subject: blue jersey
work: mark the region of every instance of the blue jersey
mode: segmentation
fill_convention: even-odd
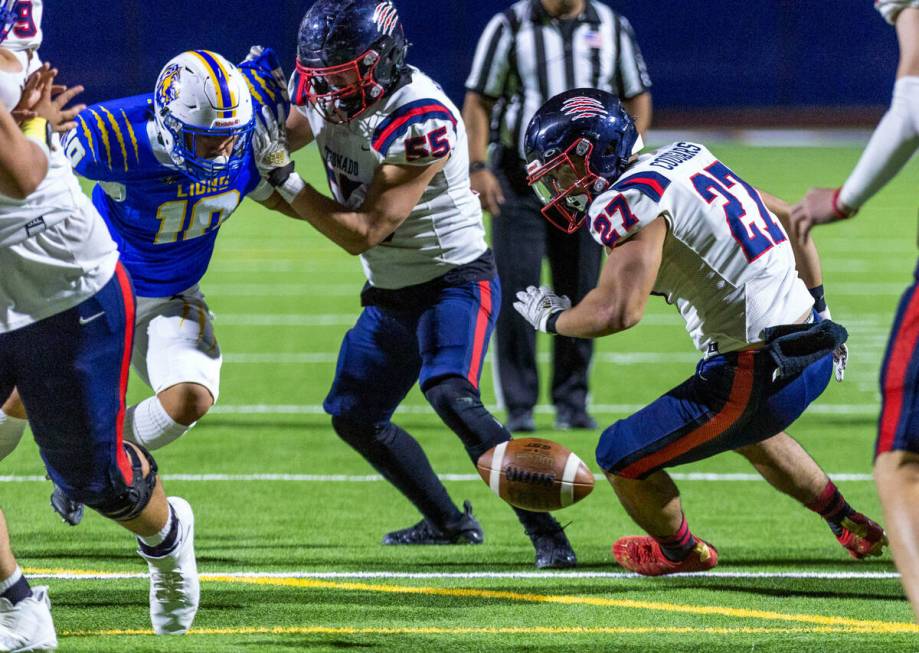
[[[98,182],[92,193],[93,202],[107,224],[140,297],[168,297],[193,286],[202,278],[210,261],[218,231],[247,195],[253,194],[254,199],[267,199],[272,189],[261,180],[250,149],[246,154],[241,173],[231,182],[226,177],[206,185],[197,183],[170,163],[168,155],[158,141],[153,126],[153,95],[148,94],[104,102],[88,107],[77,119],[77,127],[66,136],[64,148],[78,174]],[[260,112],[263,103],[279,102],[278,88],[268,73],[257,72],[243,64],[243,70],[253,96],[253,111]]]

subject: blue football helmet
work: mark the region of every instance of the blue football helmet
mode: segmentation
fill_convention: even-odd
[[[18,14],[15,10],[16,0],[0,0],[0,44],[4,41],[19,18]]]
[[[643,145],[633,120],[614,94],[595,89],[582,88],[567,91],[548,100],[535,114],[529,124],[525,136],[528,182],[544,205],[541,213],[554,226],[569,234],[575,232],[582,224],[593,199],[611,185],[626,169],[632,156],[641,150]]]
[[[291,83],[291,97],[294,104],[303,105],[309,102],[327,121],[339,124],[350,122],[363,113],[398,84],[405,70],[405,58],[408,45],[396,8],[390,0],[317,0],[305,15],[299,30],[296,68]]]

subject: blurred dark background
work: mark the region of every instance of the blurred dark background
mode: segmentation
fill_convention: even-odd
[[[657,124],[718,124],[727,119],[764,124],[860,124],[873,122],[889,102],[897,55],[895,34],[867,0],[757,0],[745,3],[732,0],[611,0],[607,3],[632,21],[652,76]],[[295,53],[297,27],[311,0],[138,1],[82,0],[71,2],[46,0],[42,55],[62,68],[65,81],[85,83],[89,102],[151,90],[164,62],[184,49],[210,48],[237,62],[244,57],[251,43],[275,46],[290,71]],[[412,46],[408,59],[439,81],[458,104],[462,101],[463,87],[478,36],[491,16],[511,3],[458,0],[395,0]]]

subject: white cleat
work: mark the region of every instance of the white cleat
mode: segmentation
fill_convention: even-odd
[[[155,634],[184,634],[191,626],[198,609],[200,593],[200,586],[194,548],[194,517],[191,506],[185,499],[178,497],[171,497],[167,500],[172,507],[179,522],[176,548],[168,555],[158,557],[145,555],[142,551],[138,552],[148,563],[150,578],[149,600],[151,621]]]
[[[9,652],[20,652],[53,650],[57,648],[58,643],[50,611],[50,603],[47,586],[33,587],[32,596],[14,605],[5,598],[0,598],[0,651]]]

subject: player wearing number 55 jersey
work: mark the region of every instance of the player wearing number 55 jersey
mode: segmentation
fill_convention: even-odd
[[[361,298],[365,310],[343,340],[333,385],[323,405],[338,435],[368,460],[415,505],[425,519],[415,525],[384,536],[385,545],[479,543],[483,535],[467,504],[465,514],[454,504],[417,442],[391,420],[398,405],[416,382],[442,421],[460,437],[471,460],[511,436],[486,410],[479,395],[479,378],[499,305],[500,289],[491,253],[486,246],[479,202],[469,187],[467,134],[458,110],[434,81],[404,61],[407,45],[396,7],[387,0],[318,0],[309,10],[300,26],[297,67],[289,88],[296,108],[287,124],[291,147],[295,149],[314,139],[324,163],[334,200],[324,197],[295,174],[287,154],[287,141],[279,125],[257,137],[260,165],[297,214],[350,253],[359,255],[368,281]],[[573,566],[576,557],[558,523],[548,515],[517,511],[534,545],[538,567]]]
[[[641,146],[631,118],[611,93],[578,88],[555,97],[538,110],[526,133],[529,181],[544,202],[543,215],[558,228],[573,234],[586,220],[594,237],[610,251],[597,286],[576,306],[544,287],[518,292],[515,307],[536,329],[568,336],[597,338],[631,328],[641,319],[648,296],[658,294],[677,307],[702,358],[695,375],[637,413],[612,425],[601,435],[596,455],[628,513],[651,536],[621,538],[613,547],[614,556],[625,568],[648,575],[708,569],[718,562],[715,548],[693,536],[684,519],[676,487],[663,469],[734,449],[746,456],[771,483],[822,515],[852,557],[879,554],[885,541],[882,529],[852,509],[816,463],[784,431],[828,385],[836,351],[846,338],[845,329],[813,312],[815,302],[806,285],[819,286],[819,262],[815,248],[793,248],[776,214],[787,216],[785,204],[756,190],[701,145],[680,141],[648,155],[635,156]]]
[[[105,102],[87,108],[62,145],[77,174],[98,182],[93,191],[93,203],[103,217],[134,282],[138,298],[133,366],[156,395],[126,409],[125,438],[155,450],[178,438],[205,414],[218,397],[221,354],[211,325],[211,314],[198,285],[209,264],[218,230],[247,196],[275,207],[277,197],[269,185],[262,181],[252,158],[251,141],[255,111],[270,105],[272,111],[286,101],[286,88],[277,82],[277,65],[273,52],[256,50],[238,69],[213,51],[197,50],[183,53],[168,62],[158,78],[155,93]],[[68,522],[78,522],[82,511],[56,492],[53,503]]]

